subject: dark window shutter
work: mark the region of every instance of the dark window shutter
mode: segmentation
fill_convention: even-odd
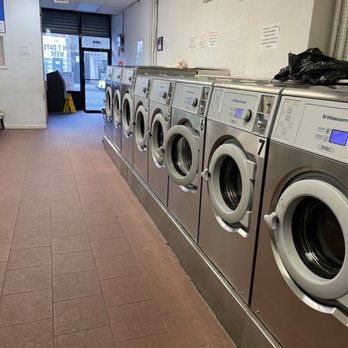
[[[52,10],[42,9],[42,29],[45,33],[48,29],[51,33],[79,35],[78,28],[78,17],[77,13],[61,11],[56,11]]]
[[[110,36],[111,27],[111,23],[110,16],[106,15],[100,15],[81,13],[81,34],[84,36],[106,37],[109,38]]]

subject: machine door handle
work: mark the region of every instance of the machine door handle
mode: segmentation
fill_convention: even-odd
[[[208,168],[207,168],[202,171],[201,176],[203,179],[203,180],[207,182],[209,180],[210,174]]]
[[[269,228],[273,231],[275,231],[279,222],[279,220],[276,212],[272,212],[272,213],[268,215],[264,215],[264,219]]]
[[[159,156],[162,157],[164,156],[164,150],[162,146],[160,146],[156,151]]]

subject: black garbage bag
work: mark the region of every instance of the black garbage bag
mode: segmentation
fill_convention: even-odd
[[[290,79],[299,82],[316,85],[328,85],[333,84],[340,79],[348,79],[348,61],[341,61],[323,54],[319,48],[311,48],[297,55],[295,54],[289,53],[288,58],[289,65],[281,69],[273,78],[282,81]]]

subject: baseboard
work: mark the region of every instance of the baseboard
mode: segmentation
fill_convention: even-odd
[[[5,129],[46,129],[47,127],[47,125],[9,125],[5,124]]]

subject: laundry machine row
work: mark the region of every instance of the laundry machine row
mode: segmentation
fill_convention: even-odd
[[[113,134],[113,123],[112,121],[113,115],[113,71],[114,67],[112,66],[107,66],[105,82],[105,112],[103,112],[104,126],[104,135],[110,140],[112,140]]]

